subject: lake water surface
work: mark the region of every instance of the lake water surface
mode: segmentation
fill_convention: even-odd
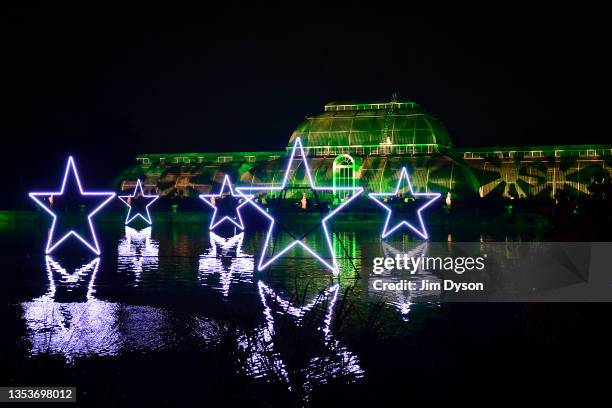
[[[587,347],[581,334],[595,331],[588,323],[604,313],[590,305],[456,304],[439,302],[435,293],[384,294],[371,290],[363,276],[371,272],[372,258],[401,252],[419,250],[419,242],[404,234],[381,243],[378,224],[337,226],[332,242],[342,272],[338,279],[300,247],[290,251],[267,270],[258,272],[256,267],[266,232],[208,231],[207,223],[174,223],[165,221],[149,227],[134,228],[102,223],[98,236],[103,253],[99,258],[75,246],[46,257],[42,252],[47,227],[34,222],[4,224],[0,230],[3,245],[0,258],[5,283],[6,311],[4,385],[76,385],[79,402],[109,404],[199,401],[224,406],[288,406],[369,405],[389,403],[397,398],[407,402],[445,399],[444,391],[465,394],[484,387],[484,395],[504,393],[527,380],[546,375],[546,380],[567,381],[561,372],[588,367],[595,357],[587,350],[581,356],[562,354],[566,346]],[[432,241],[514,239],[480,232],[458,232],[440,228],[432,230]],[[308,242],[315,250],[324,250],[322,236],[315,234]],[[281,247],[289,239],[285,237],[275,244]],[[535,362],[540,371],[527,370]]]

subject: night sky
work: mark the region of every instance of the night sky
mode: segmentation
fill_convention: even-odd
[[[608,13],[582,2],[563,7],[526,5],[515,8],[470,6],[463,2],[450,8],[437,1],[418,6],[406,1],[394,6],[392,2],[347,3],[343,6],[318,7],[307,2],[286,2],[284,8],[264,8],[262,4],[248,8],[229,1],[225,9],[213,9],[201,2],[200,8],[151,3],[128,7],[60,5],[55,1],[39,7],[4,9],[0,14],[3,69],[0,132],[9,193],[0,199],[0,207],[28,207],[25,192],[33,188],[56,188],[67,154],[74,154],[89,188],[110,188],[112,179],[141,152],[178,151],[278,150],[284,147],[293,129],[307,116],[323,111],[323,105],[332,100],[389,99],[394,90],[444,121],[456,146],[595,143],[612,143],[607,119],[610,111],[609,76],[610,31]]]

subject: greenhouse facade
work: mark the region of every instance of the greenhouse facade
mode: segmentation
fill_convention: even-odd
[[[333,186],[340,199],[345,190],[341,187],[363,186],[366,191],[392,191],[402,166],[408,169],[415,191],[449,193],[455,196],[477,195],[484,197],[522,198],[527,197],[550,197],[562,190],[573,196],[590,193],[588,188],[595,178],[612,176],[612,145],[521,146],[478,148],[455,148],[442,122],[427,113],[416,103],[392,100],[388,102],[354,103],[328,103],[322,113],[309,117],[294,130],[284,150],[253,152],[217,152],[142,154],[137,156],[134,164],[121,175],[119,180],[122,190],[132,189],[138,178],[144,181],[145,189],[165,195],[186,196],[213,191],[227,173],[237,186],[278,185],[282,180],[289,155],[297,138],[301,138],[313,177],[318,185]],[[305,185],[308,177],[297,159],[291,181],[293,185]]]

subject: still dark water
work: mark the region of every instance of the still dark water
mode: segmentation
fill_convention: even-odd
[[[610,362],[608,327],[612,310],[607,304],[451,304],[438,302],[433,295],[421,302],[406,295],[378,293],[368,289],[367,279],[358,279],[357,270],[364,276],[371,272],[372,258],[419,247],[407,234],[381,244],[378,224],[339,226],[332,242],[343,274],[335,279],[321,264],[297,247],[267,270],[258,273],[256,267],[265,233],[209,232],[206,223],[159,222],[148,228],[133,228],[105,222],[98,227],[103,256],[97,257],[75,247],[48,257],[43,254],[46,228],[36,221],[0,224],[0,263],[4,276],[3,385],[55,385],[76,386],[79,403],[107,405],[138,403],[196,403],[202,406],[386,406],[398,400],[404,403],[482,399],[519,399],[531,392],[552,399],[563,399],[559,389],[578,391],[580,384],[598,380],[591,371]],[[504,239],[511,237],[478,231],[463,232],[433,229],[433,241]],[[321,250],[323,241],[315,235],[308,244]]]

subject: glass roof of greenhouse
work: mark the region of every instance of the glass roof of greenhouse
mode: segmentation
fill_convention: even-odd
[[[372,102],[333,102],[325,105],[324,112],[308,118],[299,125],[290,138],[288,146],[292,145],[296,137],[301,137],[305,146],[313,147],[322,146],[357,146],[400,145],[436,145],[440,147],[451,147],[452,143],[448,133],[440,121],[424,112],[416,103],[408,101],[386,101]]]

